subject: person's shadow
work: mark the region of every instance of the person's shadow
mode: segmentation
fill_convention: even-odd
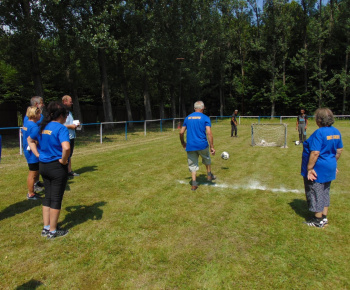
[[[40,281],[32,279],[32,280],[29,281],[21,285],[16,287],[15,289],[17,290],[24,289],[35,289],[44,284]]]
[[[107,204],[107,202],[102,201],[96,203],[92,205],[85,206],[85,205],[72,206],[68,207],[65,209],[68,213],[63,221],[59,223],[60,226],[66,228],[71,228],[78,225],[83,223],[89,220],[98,220],[102,219],[103,211],[100,207],[101,207]]]
[[[207,175],[203,174],[199,174],[201,175],[198,175],[196,180],[199,185],[215,185],[215,180],[211,181],[208,181],[207,179]],[[190,177],[185,178],[188,179],[189,179],[189,183],[191,186],[192,182],[192,178]]]
[[[97,171],[97,167],[99,166],[93,165],[91,166],[87,166],[80,168],[76,170],[73,170],[77,173],[81,175],[87,172],[90,172]]]
[[[308,209],[308,205],[306,200],[298,199],[294,199],[293,201],[288,204],[292,207],[291,208],[295,211],[295,213],[302,217],[306,220],[308,220],[310,217],[310,213]]]
[[[0,220],[1,220],[15,216],[15,215],[23,213],[37,206],[39,206],[42,204],[42,200],[40,199],[36,200],[24,200],[11,205],[6,208],[0,212]]]

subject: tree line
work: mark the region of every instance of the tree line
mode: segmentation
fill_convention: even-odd
[[[75,117],[83,121],[80,109],[81,104],[103,105],[104,121],[113,121],[118,119],[113,108],[117,107],[125,109],[128,120],[132,121],[136,112],[140,113],[143,119],[183,117],[192,111],[193,103],[199,99],[204,100],[209,115],[230,115],[235,108],[245,115],[294,115],[303,106],[309,113],[321,106],[329,106],[336,114],[348,114],[350,33],[350,0],[300,0],[296,1],[278,0],[265,0],[262,7],[254,0],[130,0],[126,1],[110,0],[1,0],[0,5],[0,102],[13,101],[24,112],[30,97],[36,95],[44,97],[46,102],[68,94],[73,97]]]

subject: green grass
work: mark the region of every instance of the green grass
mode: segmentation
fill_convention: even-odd
[[[73,159],[73,169],[82,175],[68,181],[59,224],[71,230],[68,236],[50,242],[40,236],[42,225],[40,202],[25,201],[27,165],[15,146],[3,144],[3,158],[0,167],[1,174],[0,225],[0,285],[2,289],[30,288],[47,289],[113,289],[118,288],[169,289],[220,289],[257,289],[276,288],[291,289],[320,288],[343,289],[350,288],[350,278],[349,187],[350,157],[347,149],[350,139],[350,122],[340,121],[334,125],[342,132],[345,149],[339,161],[339,174],[332,186],[329,226],[325,229],[309,228],[302,223],[310,215],[306,206],[300,169],[302,147],[292,143],[297,137],[294,120],[288,121],[288,149],[250,147],[250,121],[239,126],[239,138],[230,138],[229,120],[213,123],[214,144],[218,154],[213,157],[213,171],[218,177],[217,186],[210,186],[202,183],[196,192],[191,191],[186,155],[180,144],[177,131],[167,130],[162,133],[152,130],[144,137],[142,130],[130,133],[126,142],[122,132],[118,135],[106,135],[106,142],[99,144],[97,133],[79,133],[76,150]],[[205,168],[202,164],[198,173],[200,182],[205,179]],[[228,151],[232,157],[226,161],[220,158],[221,151]],[[311,120],[308,135],[317,128]]]

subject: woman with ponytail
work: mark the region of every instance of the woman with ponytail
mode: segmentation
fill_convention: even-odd
[[[57,224],[61,209],[62,201],[68,177],[68,161],[70,150],[69,134],[68,130],[63,124],[65,123],[68,111],[62,103],[56,102],[51,102],[47,108],[47,114],[40,126],[40,130],[38,134],[30,135],[28,139],[30,147],[34,150],[38,149],[39,155],[39,171],[43,178],[45,187],[45,197],[43,201],[43,218],[44,226],[41,235],[50,239],[63,236],[69,233],[67,230],[58,229]],[[40,144],[36,148],[36,140]]]

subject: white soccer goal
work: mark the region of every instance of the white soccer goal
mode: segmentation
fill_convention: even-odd
[[[255,123],[251,125],[251,134],[252,146],[256,146],[271,147],[273,146],[287,148],[287,124],[281,124],[277,123],[273,124],[272,123],[268,124],[259,124]]]

